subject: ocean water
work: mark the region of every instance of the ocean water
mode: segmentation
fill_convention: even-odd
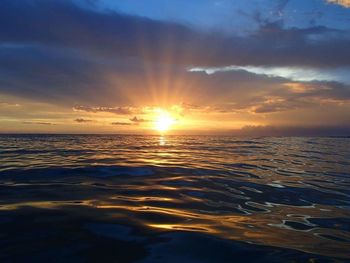
[[[350,262],[350,138],[251,138],[196,136],[132,136],[110,135],[0,135],[0,262]]]

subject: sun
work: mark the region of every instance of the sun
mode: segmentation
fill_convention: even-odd
[[[164,110],[159,110],[155,119],[154,128],[160,132],[164,132],[168,131],[175,122],[174,118],[166,111]]]

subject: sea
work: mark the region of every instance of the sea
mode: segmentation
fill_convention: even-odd
[[[264,137],[260,138],[219,136],[121,135],[0,135],[0,262],[181,262],[350,262],[350,137]]]

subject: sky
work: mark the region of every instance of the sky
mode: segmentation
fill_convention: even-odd
[[[0,133],[113,133],[152,134],[166,131],[170,134],[308,135],[350,135],[350,0],[117,0],[0,0]]]

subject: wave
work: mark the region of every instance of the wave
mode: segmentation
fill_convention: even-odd
[[[108,247],[108,239],[117,240],[122,247],[129,243],[129,250],[136,249],[146,262],[156,262],[155,255],[166,257],[160,250],[168,249],[175,259],[181,259],[181,253],[176,254],[174,249],[182,249],[181,242],[202,249],[210,244],[215,247],[211,255],[219,256],[218,251],[234,252],[237,246],[243,251],[260,251],[267,261],[281,259],[286,256],[297,255],[301,258],[339,258],[350,259],[348,252],[350,241],[350,177],[348,161],[350,154],[350,141],[337,138],[312,138],[310,145],[310,138],[266,138],[241,140],[225,137],[181,136],[161,138],[154,136],[135,137],[131,136],[62,136],[10,137],[0,136],[0,196],[0,228],[8,240],[1,243],[11,253],[11,242],[18,243],[34,239],[40,229],[36,222],[42,222],[46,228],[39,240],[59,240],[60,236],[68,237],[74,225],[73,236],[83,244],[89,241],[92,235]],[[28,231],[23,240],[17,235],[21,228]],[[227,251],[219,249],[217,244],[225,244]],[[337,155],[326,154],[337,149]],[[200,255],[193,252],[193,256],[202,259]]]

